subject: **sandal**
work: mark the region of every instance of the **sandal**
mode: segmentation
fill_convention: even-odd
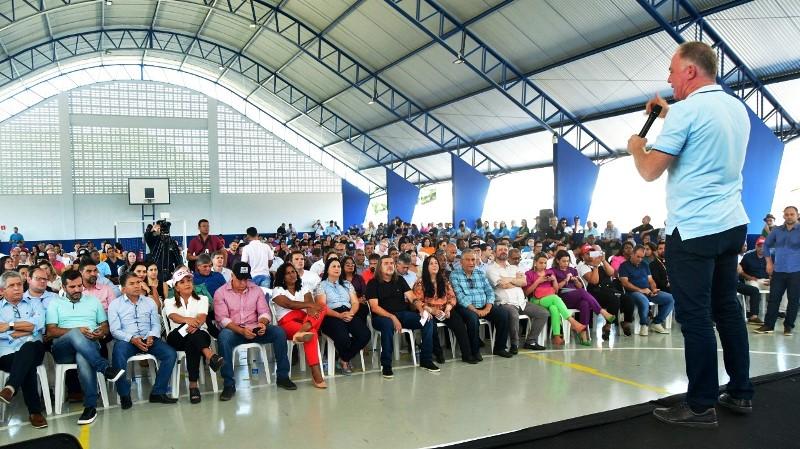
[[[201,396],[199,388],[194,387],[196,388],[190,388],[189,391],[190,402],[193,404],[197,404],[201,402]]]
[[[293,342],[298,343],[304,343],[309,341],[313,338],[313,334],[310,332],[296,332],[292,338]]]

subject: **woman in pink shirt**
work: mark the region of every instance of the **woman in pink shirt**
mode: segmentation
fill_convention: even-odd
[[[575,319],[563,301],[556,293],[558,289],[558,282],[552,269],[546,269],[548,258],[546,254],[540,253],[535,257],[534,268],[526,272],[527,285],[524,289],[526,296],[535,304],[544,307],[550,312],[552,341],[554,345],[564,345],[564,340],[561,330],[561,320],[565,319],[569,321],[572,329],[579,334],[585,331],[586,327]]]

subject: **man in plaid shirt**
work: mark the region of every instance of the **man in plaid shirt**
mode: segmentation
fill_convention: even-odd
[[[495,344],[492,353],[509,359],[513,355],[506,350],[506,341],[508,337],[508,327],[509,319],[508,312],[499,307],[494,307],[495,294],[493,289],[482,271],[476,270],[477,256],[471,249],[466,249],[462,251],[461,262],[461,267],[456,269],[451,273],[450,280],[458,300],[458,304],[455,309],[465,321],[470,341],[472,356],[477,360],[481,361],[479,334],[479,319],[486,319],[495,327]]]

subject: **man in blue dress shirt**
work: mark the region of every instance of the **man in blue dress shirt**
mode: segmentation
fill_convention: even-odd
[[[792,205],[784,209],[784,224],[773,228],[764,242],[764,253],[766,260],[766,272],[771,275],[770,293],[764,325],[754,330],[760,334],[772,333],[778,316],[780,302],[785,292],[788,300],[784,325],[784,336],[792,336],[800,298],[800,231],[797,227],[798,215],[798,209]],[[774,249],[775,254],[771,255],[770,249]]]
[[[112,357],[112,364],[115,368],[124,369],[127,365],[128,358],[141,353],[154,355],[160,364],[149,398],[149,402],[154,403],[174,404],[178,400],[167,395],[170,379],[176,360],[176,351],[160,338],[161,332],[161,318],[155,303],[152,299],[142,295],[141,281],[132,273],[126,273],[121,277],[122,295],[109,304],[108,317],[111,332],[115,340]],[[121,377],[116,383],[122,409],[132,408],[130,393],[131,385],[128,377]]]

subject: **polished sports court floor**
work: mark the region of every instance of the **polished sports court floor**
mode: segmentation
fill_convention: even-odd
[[[82,409],[80,404],[70,404],[62,415],[48,416],[49,428],[42,430],[31,429],[20,397],[5,409],[0,429],[0,445],[50,433],[67,432],[78,436],[85,448],[155,448],[242,447],[359,448],[408,448],[433,446],[478,438],[642,402],[685,391],[682,340],[677,324],[670,335],[618,337],[590,348],[576,346],[534,353],[523,351],[511,360],[484,355],[484,363],[474,366],[448,360],[437,375],[412,366],[407,353],[395,364],[395,379],[383,379],[367,353],[367,372],[328,379],[328,390],[315,390],[297,364],[292,371],[299,388],[294,392],[284,391],[265,383],[263,375],[252,381],[247,369],[237,368],[237,395],[229,402],[220,402],[207,384],[201,405],[190,405],[184,387],[179,405],[147,404],[149,386],[147,374],[142,375],[140,391],[134,385],[134,408],[122,412],[113,393],[112,407],[100,410],[97,422],[82,428],[75,423]],[[800,336],[750,335],[752,376],[800,367]],[[721,382],[727,381],[719,352]]]

